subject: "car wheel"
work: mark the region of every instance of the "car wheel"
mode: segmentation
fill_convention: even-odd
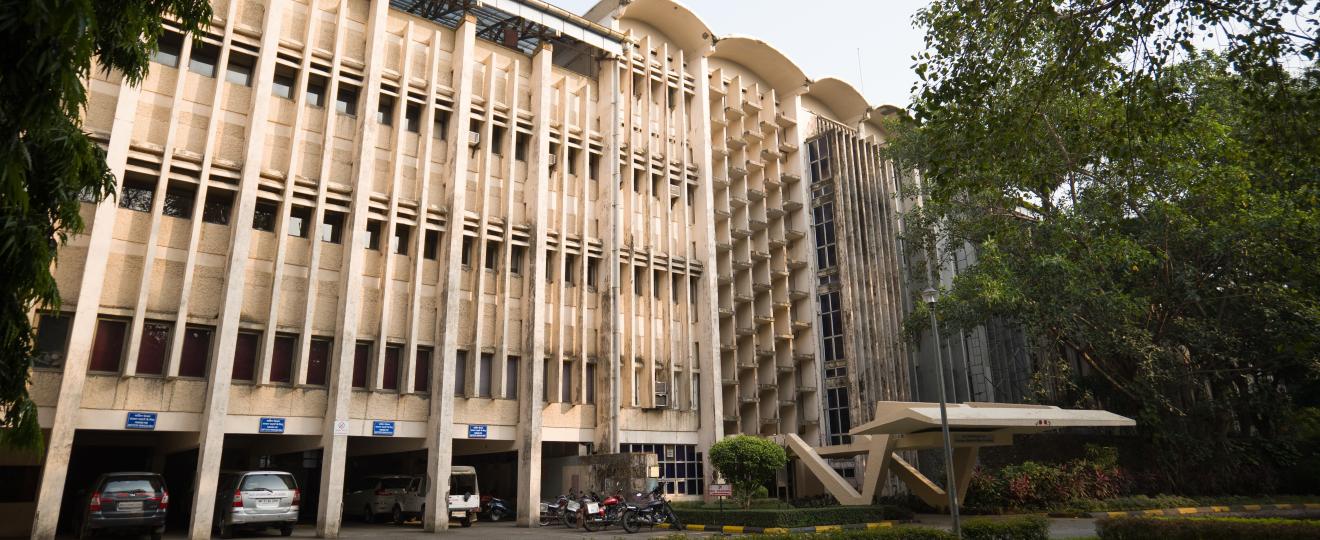
[[[287,537],[292,535],[294,528],[290,525],[281,528],[280,530],[281,536]]]
[[[363,510],[362,517],[362,521],[369,524],[375,522],[375,515],[373,511],[370,506],[366,506]]]
[[[406,520],[404,515],[400,506],[396,504],[392,510],[392,519],[394,524],[398,525],[402,525]]]

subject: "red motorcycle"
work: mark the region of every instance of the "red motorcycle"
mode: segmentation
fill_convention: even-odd
[[[620,522],[623,515],[631,507],[623,501],[622,488],[617,487],[614,494],[597,503],[594,492],[590,500],[584,501],[580,509],[581,514],[579,520],[586,531],[593,532],[606,529],[612,524]]]

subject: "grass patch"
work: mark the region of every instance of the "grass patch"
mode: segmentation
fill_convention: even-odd
[[[1217,517],[1189,518],[1129,517],[1097,520],[1097,530],[1100,540],[1142,540],[1156,538],[1162,540],[1299,540],[1320,538],[1320,522],[1303,520],[1271,518],[1239,518]]]

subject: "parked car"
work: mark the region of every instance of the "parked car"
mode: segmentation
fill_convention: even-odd
[[[367,476],[352,485],[350,489],[345,493],[343,505],[345,514],[352,513],[365,522],[370,523],[377,521],[380,516],[391,514],[398,497],[403,494],[412,481],[413,477],[402,475],[382,475],[378,476]]]
[[[478,518],[478,514],[481,510],[480,496],[475,468],[470,466],[453,466],[451,470],[450,487],[447,499],[450,519],[458,520],[463,527],[470,527]],[[424,515],[427,486],[427,479],[423,477],[414,477],[402,494],[397,497],[394,513],[396,523],[401,523],[412,517],[420,517]]]
[[[118,472],[100,475],[92,485],[84,501],[83,511],[77,519],[78,538],[87,538],[98,532],[107,531],[150,535],[153,540],[160,540],[164,530],[169,501],[169,496],[163,478],[158,474],[146,472]]]
[[[246,471],[221,473],[214,520],[222,538],[232,538],[234,531],[241,529],[255,529],[278,528],[282,536],[290,536],[298,518],[301,493],[291,473],[280,471]]]

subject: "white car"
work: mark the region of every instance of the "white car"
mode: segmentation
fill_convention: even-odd
[[[480,496],[475,468],[470,466],[452,466],[448,499],[450,519],[458,520],[463,527],[470,527],[473,522],[477,521],[477,516],[480,510]],[[427,486],[426,477],[414,477],[402,494],[397,497],[393,512],[396,523],[400,523],[414,517],[424,516]]]
[[[391,514],[397,498],[404,493],[413,478],[405,475],[382,475],[380,476],[368,476],[351,485],[344,497],[343,507],[345,514],[355,515],[364,522],[371,523],[377,521],[379,517]]]

